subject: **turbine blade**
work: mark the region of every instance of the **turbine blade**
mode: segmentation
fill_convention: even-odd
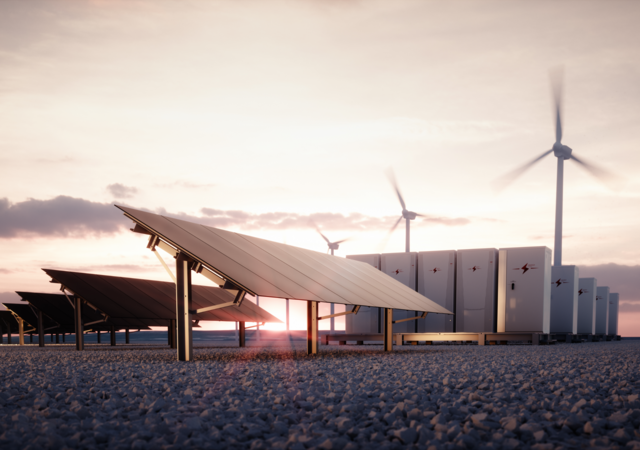
[[[540,160],[552,152],[552,149],[543,153],[531,161],[502,176],[494,181],[492,184],[495,190],[500,191],[504,189],[523,173],[531,167]]]
[[[396,181],[394,173],[392,169],[388,169],[387,171],[387,175],[392,185],[395,190],[403,210],[406,210],[406,205],[401,194]]]
[[[578,158],[573,152],[571,158],[594,176],[613,190],[619,190],[624,180],[621,176],[617,176],[610,172],[592,163],[588,162],[582,158]]]
[[[334,244],[340,244],[342,243],[350,240],[350,238],[345,238],[345,239],[338,241],[334,242]]]
[[[322,233],[316,223],[312,220],[311,221],[311,222],[313,225],[318,234],[328,243],[326,244],[330,244],[330,242],[328,238]]]
[[[553,94],[556,117],[556,142],[560,144],[563,135],[562,128],[562,101],[563,79],[563,67],[560,66],[550,71],[550,76]]]
[[[387,244],[389,239],[394,231],[402,220],[404,219],[402,215],[400,217],[393,226],[387,234],[385,238],[382,242],[379,252],[382,253]]]

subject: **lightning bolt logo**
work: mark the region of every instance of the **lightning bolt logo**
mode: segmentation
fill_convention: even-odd
[[[476,266],[472,266],[474,267],[467,269],[470,270],[473,272],[475,272],[475,271],[480,269],[480,267]]]
[[[584,293],[588,293],[588,291],[584,289],[580,289],[578,292],[579,296],[583,294]]]
[[[397,269],[394,271],[392,272],[395,273],[397,275],[402,272],[403,272],[402,270],[398,269]]]
[[[533,270],[538,268],[533,264],[526,263],[526,264],[521,267],[515,268],[512,270],[520,270],[524,271],[522,273],[524,274],[530,270]]]
[[[442,270],[436,267],[435,267],[431,270],[429,270],[435,274],[437,272]]]

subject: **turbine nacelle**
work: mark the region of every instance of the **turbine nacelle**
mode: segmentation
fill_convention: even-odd
[[[561,157],[565,160],[571,159],[572,149],[569,147],[560,143],[561,142],[557,142],[553,145],[552,149],[554,153],[555,156],[559,158]]]
[[[403,209],[402,213],[402,217],[405,219],[411,220],[415,220],[418,215],[417,213],[409,211],[405,209]]]
[[[339,243],[337,242],[329,242],[328,244],[328,248],[331,250],[338,250],[339,248]]]

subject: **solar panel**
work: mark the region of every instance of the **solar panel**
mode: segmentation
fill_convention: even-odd
[[[446,314],[453,314],[448,310],[365,263],[329,255],[168,217],[116,205],[127,216],[151,234],[156,235],[179,251],[248,292],[260,296],[388,308]]]
[[[37,326],[37,315],[34,311],[29,305],[22,303],[23,304],[13,303],[5,303],[4,306],[16,316],[20,317],[24,322],[24,329],[34,328],[34,330]],[[52,326],[56,324],[50,320],[47,321],[47,325]]]
[[[73,307],[66,296],[61,294],[56,294],[25,292],[16,292],[22,299],[32,305],[43,313],[45,322],[43,325],[46,330],[51,330],[58,333],[75,333],[74,312]],[[94,323],[89,327],[94,331],[110,331],[113,324],[118,329],[129,329],[148,328],[144,322],[118,319],[112,319],[107,322],[98,322],[104,319],[102,315],[91,308],[83,308],[83,323]],[[57,325],[56,329],[52,328],[54,324]],[[47,320],[52,321],[53,324],[49,324]],[[29,307],[26,305],[20,305],[23,307]],[[37,326],[37,318],[34,326]],[[24,319],[26,318],[19,314]]]
[[[43,269],[55,282],[60,283],[78,296],[109,316],[109,320],[122,320],[141,323],[147,326],[168,326],[170,320],[176,320],[176,291],[175,284],[168,282],[65,271],[47,269]],[[193,320],[212,321],[271,322],[281,322],[279,319],[251,302],[246,301],[240,306],[208,311],[192,315]],[[233,301],[234,295],[221,288],[193,285],[193,306],[198,309]]]
[[[0,311],[0,324],[3,330],[3,333],[7,333],[8,330],[12,333],[18,333],[18,323],[15,318],[11,311]]]

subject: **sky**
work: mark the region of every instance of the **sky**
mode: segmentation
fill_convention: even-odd
[[[55,268],[170,281],[147,247],[145,237],[128,231],[132,224],[112,204],[117,203],[319,251],[326,251],[326,244],[310,224],[311,218],[332,241],[347,238],[335,255],[404,251],[404,234],[401,227],[386,238],[402,210],[386,175],[392,169],[409,209],[425,215],[412,223],[411,248],[415,251],[494,247],[553,246],[556,159],[549,155],[500,192],[494,188],[500,177],[552,147],[555,137],[549,70],[564,68],[563,141],[582,159],[598,165],[612,176],[603,184],[572,161],[565,161],[563,264],[578,264],[581,276],[594,276],[621,296],[620,334],[640,337],[640,140],[640,29],[637,25],[640,3],[627,1],[297,1],[1,1],[0,7],[0,302],[17,301],[16,290],[55,292],[41,268]],[[284,302],[264,299],[260,304],[284,319]],[[301,304],[292,313],[292,328],[305,328]]]

